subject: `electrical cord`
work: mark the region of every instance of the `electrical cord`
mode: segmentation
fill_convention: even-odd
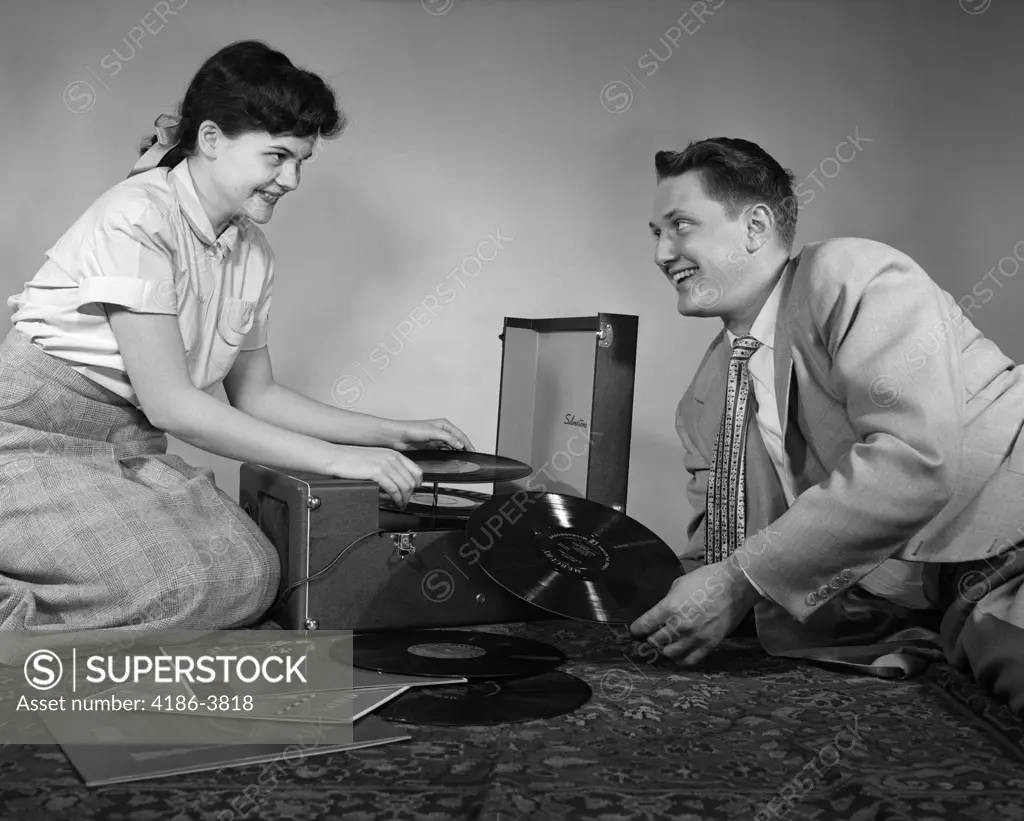
[[[295,589],[314,580],[330,571],[347,552],[361,542],[374,536],[386,533],[384,529],[377,529],[366,533],[355,539],[337,554],[328,565],[307,577],[291,584],[281,592],[271,609],[276,609],[285,605],[288,598]]]

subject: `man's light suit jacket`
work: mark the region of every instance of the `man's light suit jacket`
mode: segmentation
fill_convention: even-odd
[[[755,608],[759,634],[769,650],[826,645],[861,613],[865,595],[846,595],[859,580],[889,557],[929,563],[961,562],[1005,554],[1009,546],[1024,539],[1024,372],[977,330],[952,296],[938,287],[911,258],[887,245],[867,239],[843,238],[808,244],[784,269],[773,357],[778,410],[797,497],[789,509],[753,417],[748,426],[746,464],[747,528],[739,562],[768,599]],[[687,527],[688,555],[703,555],[709,465],[724,409],[730,348],[724,329],[711,344],[677,409],[676,427],[683,445],[692,515]],[[862,640],[882,639],[877,624]]]

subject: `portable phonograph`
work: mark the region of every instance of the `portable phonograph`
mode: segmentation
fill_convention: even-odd
[[[619,623],[631,621],[662,596],[680,569],[674,553],[655,535],[625,515],[638,318],[625,315],[601,314],[591,317],[555,319],[504,319],[496,455],[442,450],[405,453],[422,468],[424,485],[403,512],[383,498],[376,483],[277,470],[245,462],[240,469],[240,504],[277,548],[283,569],[278,603],[269,613],[283,628],[365,632],[467,626],[565,617]],[[448,486],[493,483],[492,495]]]

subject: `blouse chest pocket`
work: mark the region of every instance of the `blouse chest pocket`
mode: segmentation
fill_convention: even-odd
[[[257,302],[233,297],[224,297],[217,314],[210,358],[221,368],[230,368],[238,354],[240,348],[254,323]]]

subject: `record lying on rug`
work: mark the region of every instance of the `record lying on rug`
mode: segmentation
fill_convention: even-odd
[[[531,675],[552,670],[565,662],[566,658],[560,650],[544,643],[519,637],[485,632],[449,630],[414,630],[358,633],[352,637],[352,666],[391,674],[473,678],[489,678]]]
[[[660,601],[683,571],[678,558],[668,545],[642,524],[608,507],[586,499],[561,494],[530,492],[517,504],[514,517],[500,510],[509,501],[502,497],[483,504],[471,515],[467,528],[467,543],[478,549],[480,568],[494,581],[521,599],[555,614],[584,621],[629,624]]]
[[[417,688],[409,691],[384,705],[376,714],[385,721],[438,726],[487,726],[549,718],[574,711],[590,700],[593,691],[586,682],[562,671],[551,671],[528,677],[480,680],[464,684]]]
[[[404,451],[402,455],[416,463],[423,472],[422,482],[447,482],[464,483],[513,481],[530,475],[533,471],[529,465],[510,458],[487,454],[446,449]]]
[[[472,512],[483,503],[492,499],[491,495],[457,488],[438,488],[436,503],[432,490],[417,490],[413,492],[407,505],[402,512],[420,516],[436,516],[448,519],[468,519]],[[387,496],[381,495],[380,507],[387,510],[399,511],[397,505]]]

